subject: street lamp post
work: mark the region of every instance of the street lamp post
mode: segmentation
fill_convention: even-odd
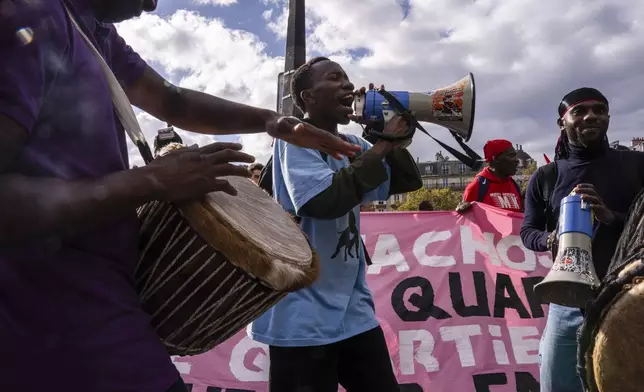
[[[305,63],[306,53],[305,9],[305,0],[290,0],[286,42],[285,67],[283,72],[279,74],[278,79],[277,106],[277,111],[282,114],[301,118],[303,115],[299,109],[294,105],[290,93],[290,84],[291,76],[298,67]]]

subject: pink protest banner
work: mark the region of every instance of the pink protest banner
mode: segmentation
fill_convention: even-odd
[[[374,263],[368,269],[368,280],[375,299],[377,314],[386,336],[395,371],[403,392],[446,391],[473,392],[539,391],[537,358],[539,340],[544,326],[547,307],[534,295],[533,286],[543,278],[552,264],[550,256],[529,251],[522,245],[519,235],[522,215],[483,205],[476,205],[463,216],[450,212],[362,213],[361,218],[362,235]],[[268,350],[264,345],[250,340],[242,330],[235,336],[208,353],[193,357],[172,358],[192,392],[268,392]]]

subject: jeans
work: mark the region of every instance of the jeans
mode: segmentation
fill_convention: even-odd
[[[545,328],[540,342],[539,351],[540,380],[541,392],[584,392],[581,381],[577,374],[577,331],[584,319],[579,309],[566,307],[554,304],[550,304]]]

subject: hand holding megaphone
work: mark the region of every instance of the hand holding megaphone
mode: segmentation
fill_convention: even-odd
[[[368,88],[362,87],[354,92],[354,114],[351,114],[348,116],[350,120],[363,125],[367,126],[368,128],[377,127],[381,125],[382,121],[381,119],[372,118],[368,118],[364,116],[363,102],[366,100],[367,91],[375,91],[374,83],[369,83]],[[385,89],[384,85],[381,85],[381,89],[384,90]]]
[[[581,196],[582,200],[591,206],[595,219],[604,224],[609,224],[613,222],[615,218],[614,213],[605,204],[602,198],[598,194],[593,184],[582,183],[577,185],[572,192]]]
[[[382,140],[392,143],[395,148],[405,148],[409,146],[415,131],[415,121],[411,112],[398,103],[397,105],[392,102],[390,109],[383,111],[381,116],[365,115],[364,105],[369,100],[368,95],[374,96],[376,94],[385,98],[388,96],[395,100],[385,89],[383,84],[377,91],[374,87],[374,83],[370,83],[368,89],[363,87],[355,91],[354,108],[355,114],[349,116],[349,119],[360,124],[365,126],[365,138],[372,143]],[[388,104],[384,101],[383,105]]]

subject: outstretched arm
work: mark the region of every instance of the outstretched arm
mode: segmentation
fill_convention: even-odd
[[[267,122],[276,117],[276,112],[230,101],[197,91],[178,87],[171,84],[149,66],[147,66],[142,76],[126,90],[132,104],[138,107],[161,120],[181,128],[194,132],[206,134],[255,133],[265,132]]]

